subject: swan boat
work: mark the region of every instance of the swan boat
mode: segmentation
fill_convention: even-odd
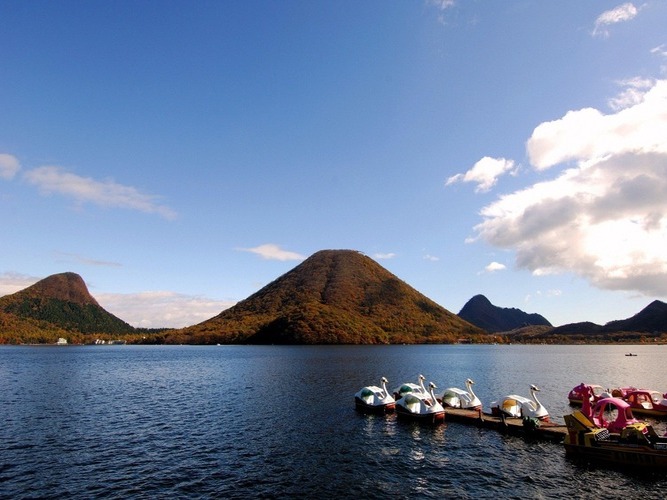
[[[502,415],[519,418],[536,418],[543,421],[548,421],[549,417],[548,410],[537,400],[536,393],[540,389],[532,384],[530,390],[531,394],[531,398],[515,395],[506,396],[502,401],[491,402],[492,414],[497,415]]]
[[[424,394],[416,392],[409,392],[396,401],[396,411],[399,416],[422,422],[431,423],[436,423],[444,421],[445,417],[445,412],[444,408],[437,400],[434,391],[437,387],[430,381],[428,394]]]
[[[394,411],[395,407],[395,400],[388,392],[386,386],[388,380],[384,377],[380,378],[381,387],[371,385],[361,388],[355,395],[355,408],[361,411],[376,413],[390,413]]]
[[[630,406],[624,401],[618,398],[604,398],[595,405],[590,415],[585,414],[586,409],[576,410],[571,414],[564,417],[568,432],[564,441],[566,454],[585,458],[595,463],[602,462],[645,469],[667,470],[667,437],[657,435],[652,426],[645,422],[640,422],[634,419]],[[607,422],[604,417],[605,410],[609,405],[616,409],[616,420]]]
[[[465,409],[476,410],[482,408],[482,403],[473,391],[472,386],[475,382],[469,378],[465,382],[466,390],[454,387],[445,389],[442,394],[438,398],[444,407],[448,407]]]
[[[417,384],[407,382],[398,387],[393,390],[393,395],[394,399],[398,401],[400,399],[405,395],[409,393],[416,394],[420,394],[428,396],[428,392],[424,385],[425,377],[421,374],[419,374]]]

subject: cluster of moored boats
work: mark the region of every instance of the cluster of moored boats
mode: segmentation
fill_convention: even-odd
[[[667,417],[667,393],[651,390],[629,387],[606,390],[599,385],[582,383],[572,389],[568,395],[571,405],[580,404],[581,408],[564,417],[568,431],[564,441],[565,449],[569,454],[583,456],[591,460],[654,469],[667,469],[667,435],[660,437],[650,423],[636,419],[633,413],[649,415],[653,417]]]
[[[611,389],[606,389],[599,385],[595,384],[586,384],[582,383],[572,389],[568,395],[568,398],[571,404],[581,404],[586,394],[590,395],[591,402],[595,403],[601,399],[606,398],[619,398],[626,402],[632,409],[633,413],[657,417],[667,417],[667,393],[662,393],[656,390],[648,389],[642,389],[634,387],[623,387]]]
[[[426,378],[420,374],[416,383],[406,382],[396,388],[390,393],[385,385],[389,382],[382,376],[379,386],[372,385],[364,387],[355,394],[355,406],[358,410],[375,413],[390,413],[394,411],[400,416],[419,421],[434,423],[444,421],[446,407],[482,411],[482,403],[475,394],[472,387],[475,382],[468,378],[465,382],[465,389],[450,387],[441,392],[436,393],[437,386],[431,381],[427,389],[424,383]],[[513,394],[491,404],[492,412],[510,417],[525,418],[535,418],[541,420],[549,420],[548,410],[537,400],[536,393],[540,390],[532,384],[530,398]]]
[[[568,395],[569,403],[582,406],[564,417],[565,421],[561,436],[568,455],[581,456],[592,462],[621,464],[650,469],[667,470],[667,435],[659,436],[650,423],[636,419],[634,413],[667,418],[667,393],[651,390],[628,387],[606,390],[599,385],[582,383],[572,389]],[[425,378],[420,374],[416,383],[407,382],[397,387],[390,393],[387,389],[387,378],[381,377],[380,386],[371,385],[364,387],[355,394],[355,407],[363,412],[388,413],[396,412],[398,416],[430,423],[443,422],[448,409],[474,410],[482,420],[482,403],[472,390],[474,382],[470,379],[466,380],[465,389],[450,387],[441,392],[436,392],[437,387],[432,382],[425,386]],[[524,424],[558,426],[550,421],[548,412],[537,398],[538,388],[532,384],[530,398],[512,394],[490,404],[493,416],[511,420],[522,419]]]

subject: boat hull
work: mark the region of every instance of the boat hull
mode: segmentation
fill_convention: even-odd
[[[406,409],[399,405],[397,405],[396,408],[397,415],[402,418],[424,423],[433,424],[444,422],[445,418],[445,410],[441,411],[429,413],[418,413],[412,412]]]
[[[633,414],[638,414],[650,416],[660,418],[667,418],[667,410],[663,410],[649,409],[637,406],[632,406],[631,404],[631,409]]]
[[[381,414],[385,414],[394,413],[396,406],[394,402],[385,404],[377,405],[370,405],[360,399],[355,397],[355,406],[356,410],[366,413]]]
[[[634,422],[622,427],[618,433],[609,431],[608,428],[596,426],[586,415],[579,411],[575,411],[571,414],[564,416],[568,432],[564,442],[566,454],[586,459],[592,463],[601,463],[635,467],[650,470],[656,470],[667,471],[667,438],[659,436],[650,425],[642,422]],[[607,404],[604,399],[600,401],[603,406]]]
[[[567,455],[583,458],[593,463],[605,462],[604,463],[651,469],[658,469],[667,470],[667,450],[656,450],[650,447],[615,443],[607,443],[601,442],[595,446],[590,446],[566,443],[564,444]]]

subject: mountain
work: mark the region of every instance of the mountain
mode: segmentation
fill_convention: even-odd
[[[31,324],[31,328],[49,333],[50,340],[56,331],[62,336],[63,332],[86,334],[102,333],[107,334],[121,334],[134,332],[134,328],[101,307],[90,294],[82,278],[75,273],[67,272],[50,276],[21,291],[0,298],[0,310],[3,314],[4,321],[0,325],[5,327],[0,329],[0,333],[6,335],[9,328],[17,329],[28,328]]]
[[[235,306],[204,322],[168,335],[166,341],[172,343],[238,343],[261,344],[354,344],[443,343],[456,342],[459,338],[480,337],[486,333],[455,315],[415,290],[368,257],[354,250],[323,250],[314,254],[299,265]]]
[[[661,301],[655,300],[646,307],[632,317],[622,320],[611,321],[603,326],[602,330],[605,332],[615,332],[628,331],[649,333],[662,332],[667,332],[667,304]]]
[[[531,325],[550,326],[552,325],[542,316],[538,314],[530,314],[515,308],[502,308],[494,305],[483,295],[476,295],[466,303],[458,314],[458,316],[472,324],[489,332],[503,332]]]

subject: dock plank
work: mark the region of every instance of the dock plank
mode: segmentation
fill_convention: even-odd
[[[557,442],[561,442],[567,434],[567,427],[563,424],[540,421],[537,427],[531,427],[524,425],[523,419],[517,418],[496,416],[491,414],[475,410],[471,410],[451,408],[445,408],[446,416],[445,420],[449,422],[457,422],[494,430],[502,433],[532,438],[537,438]]]

